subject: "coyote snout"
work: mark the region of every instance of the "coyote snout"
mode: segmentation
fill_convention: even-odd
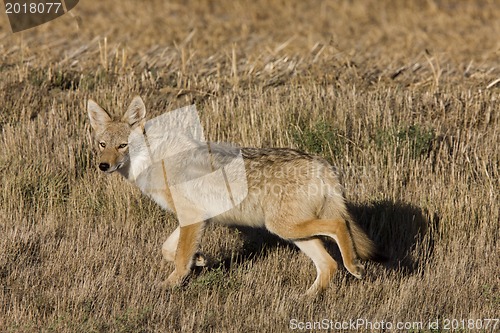
[[[337,263],[326,250],[321,237],[325,236],[338,244],[344,265],[349,272],[360,279],[365,271],[360,259],[375,258],[376,249],[373,243],[355,222],[347,210],[336,173],[333,167],[324,159],[291,149],[281,148],[241,148],[239,153],[243,160],[246,180],[245,197],[222,213],[213,217],[197,214],[195,223],[179,225],[162,245],[164,259],[175,262],[175,269],[166,280],[167,285],[179,285],[187,277],[193,265],[204,265],[204,258],[197,251],[205,225],[209,222],[265,228],[272,233],[292,242],[314,262],[318,275],[306,294],[314,294],[326,289],[337,267]],[[173,155],[182,168],[168,169],[164,160],[151,162],[150,155],[137,152],[128,138],[138,136],[146,138],[146,110],[142,99],[136,96],[121,119],[113,120],[106,111],[93,101],[88,100],[88,114],[100,152],[99,169],[107,173],[117,171],[165,209],[176,213],[181,222],[180,214],[190,209],[187,201],[177,200],[174,191],[177,184],[172,179],[189,179],[188,194],[201,197],[207,203],[220,198],[225,187],[207,186],[201,171],[206,169],[207,159],[201,155],[202,147],[206,148],[206,143],[190,142],[190,153]],[[210,144],[210,164],[213,170],[221,170],[234,158],[235,152]],[[178,150],[172,140],[158,148],[166,152]]]

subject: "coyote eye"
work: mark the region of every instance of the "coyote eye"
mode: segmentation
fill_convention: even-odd
[[[107,147],[106,146],[106,143],[104,142],[100,142],[99,145],[103,148]]]
[[[127,145],[126,143],[122,143],[124,144],[120,144],[118,147],[118,149],[122,149],[128,146]]]

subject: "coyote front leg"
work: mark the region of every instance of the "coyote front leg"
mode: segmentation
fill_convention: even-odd
[[[175,260],[175,255],[179,239],[180,233],[180,227],[177,227],[163,244],[162,247],[162,254],[165,260],[169,262],[174,262]]]
[[[189,273],[193,264],[193,258],[198,248],[199,243],[204,227],[205,222],[198,223],[179,227],[177,247],[174,260],[175,268],[166,281],[166,285],[173,286],[180,285]],[[177,229],[169,238],[169,240],[175,241]]]
[[[163,244],[162,247],[162,254],[165,260],[169,262],[175,262],[175,257],[180,235],[180,227],[177,227]],[[199,267],[203,267],[207,265],[207,260],[205,256],[200,252],[196,252],[194,256],[194,265]]]

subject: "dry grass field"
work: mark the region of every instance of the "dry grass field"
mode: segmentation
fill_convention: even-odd
[[[496,1],[375,1],[152,1],[82,1],[70,14],[30,30],[12,35],[5,13],[0,14],[0,332],[285,332],[326,319],[334,331],[447,332],[445,324],[459,332],[495,331],[493,318],[500,318],[500,148],[500,3]],[[358,281],[341,266],[326,293],[315,299],[300,298],[316,277],[313,263],[295,247],[262,232],[212,226],[205,233],[201,249],[213,258],[212,266],[194,271],[185,286],[166,291],[159,286],[174,267],[162,262],[161,245],[178,222],[118,175],[107,176],[99,171],[85,105],[89,97],[119,116],[137,93],[143,97],[150,117],[194,103],[199,111],[207,139],[248,146],[296,148],[323,156],[339,168],[352,213],[390,258],[384,263],[367,262],[367,277]],[[364,319],[366,324],[341,328],[337,325]],[[328,244],[334,258],[340,259],[336,245]],[[405,329],[396,330],[397,322],[406,323]],[[439,320],[439,326],[428,325]]]

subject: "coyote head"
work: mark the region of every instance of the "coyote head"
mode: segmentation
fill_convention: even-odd
[[[92,100],[88,100],[87,109],[91,125],[94,131],[94,137],[98,144],[100,152],[99,165],[100,170],[107,173],[111,173],[118,170],[123,172],[129,166],[128,139],[132,130],[139,126],[144,126],[146,112],[144,103],[140,97],[136,96],[132,101],[126,112],[120,120],[113,120],[105,110]]]

